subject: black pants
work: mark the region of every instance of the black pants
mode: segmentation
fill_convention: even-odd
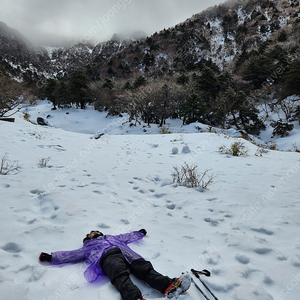
[[[131,273],[139,279],[147,283],[148,285],[162,293],[169,287],[174,280],[155,271],[151,263],[143,259],[134,260],[130,265],[126,260],[119,248],[115,248],[106,255],[101,259],[100,264],[103,270],[109,278],[111,282],[117,289],[120,293],[123,300],[135,300],[143,298],[141,293],[137,286],[133,284],[129,276]]]

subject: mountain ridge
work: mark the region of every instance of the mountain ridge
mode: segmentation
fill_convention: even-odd
[[[255,90],[262,94],[261,85],[267,86],[270,95],[280,91],[287,96],[299,91],[292,82],[288,84],[294,88],[290,91],[276,85],[287,73],[287,70],[299,60],[300,24],[300,9],[298,0],[265,0],[261,1],[253,0],[243,0],[241,1],[228,1],[215,7],[211,7],[172,27],[154,33],[148,37],[140,39],[122,39],[122,35],[115,34],[111,40],[94,45],[87,43],[81,43],[68,47],[59,48],[53,47],[35,47],[25,42],[21,39],[8,39],[9,34],[0,35],[0,70],[16,80],[38,86],[40,92],[49,79],[67,80],[74,71],[81,69],[85,72],[91,82],[110,80],[119,84],[126,80],[128,87],[132,86],[139,76],[150,82],[162,76],[176,74],[180,75],[185,74],[191,76],[193,72],[200,75],[206,65],[214,74],[227,73],[232,77],[239,89]]]
[[[102,42],[96,45],[85,43],[80,43],[67,47],[53,47],[51,52],[47,51],[50,47],[35,47],[17,31],[13,30],[17,38],[17,47],[11,47],[15,45],[13,39],[8,42],[7,37],[0,35],[1,42],[0,53],[2,59],[13,67],[17,64],[22,72],[15,70],[12,75],[19,73],[20,80],[28,80],[27,76],[34,80],[45,78],[60,78],[83,66],[90,65],[96,65],[96,77],[107,76],[103,69],[108,69],[108,56],[115,57],[121,51],[134,51],[140,47],[139,42],[143,42],[144,48],[140,51],[152,53],[159,51],[159,58],[157,62],[163,65],[168,63],[166,59],[162,59],[170,56],[182,58],[184,51],[185,56],[191,56],[194,64],[202,58],[211,59],[222,69],[226,68],[231,61],[246,47],[250,49],[257,48],[259,43],[266,41],[275,32],[290,26],[295,19],[299,19],[300,12],[299,7],[299,2],[295,0],[257,1],[229,1],[215,7],[211,7],[172,27],[155,33],[149,37],[140,39],[122,39],[122,35],[115,34],[110,41]],[[135,69],[142,69],[131,61],[126,53],[122,60],[126,59],[128,64]],[[250,31],[242,42],[243,31]],[[157,45],[146,45],[150,38]],[[113,45],[113,42],[122,42],[119,46]],[[295,3],[293,7],[286,3]],[[127,47],[136,46],[133,50]],[[21,51],[11,51],[15,48]],[[27,66],[21,67],[22,63]]]

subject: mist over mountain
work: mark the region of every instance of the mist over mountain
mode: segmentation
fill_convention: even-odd
[[[17,29],[30,40],[36,43],[46,46],[62,46],[75,40],[79,41],[85,39],[94,44],[109,40],[114,33],[129,32],[140,30],[145,32],[149,35],[164,28],[167,28],[185,20],[195,13],[201,11],[209,6],[221,3],[223,0],[213,0],[209,2],[201,0],[188,0],[184,2],[177,0],[166,0],[162,1],[158,0],[145,1],[135,0],[90,0],[86,1],[78,0],[57,0],[51,1],[45,0],[33,1],[21,0],[17,1],[3,0],[1,2],[0,20],[4,22],[10,27]]]

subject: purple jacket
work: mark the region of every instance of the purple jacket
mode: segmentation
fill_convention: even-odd
[[[113,247],[117,247],[120,249],[128,263],[131,263],[135,260],[142,258],[142,257],[127,246],[126,244],[142,239],[145,235],[138,231],[133,231],[133,232],[124,234],[116,235],[106,235],[101,239],[92,239],[84,242],[83,247],[79,249],[71,251],[60,251],[51,253],[52,257],[52,261],[51,264],[55,265],[59,264],[68,263],[72,263],[80,261],[85,260],[91,265],[85,270],[84,275],[85,279],[89,282],[94,282],[101,275],[105,275],[102,269],[99,265],[99,262],[104,253],[109,249]]]

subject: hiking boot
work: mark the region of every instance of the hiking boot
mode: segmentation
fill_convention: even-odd
[[[187,273],[185,273],[171,284],[166,290],[164,294],[170,299],[171,298],[175,298],[176,300],[179,296],[180,295],[188,290],[191,284],[191,276]]]

